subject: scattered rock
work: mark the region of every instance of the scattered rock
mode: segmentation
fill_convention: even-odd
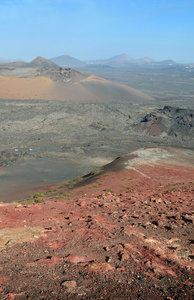
[[[78,264],[81,263],[95,261],[91,259],[90,259],[87,257],[79,257],[75,255],[71,254],[65,259],[65,261],[70,262],[74,264]]]
[[[87,269],[88,269],[89,272],[94,272],[94,273],[96,272],[105,273],[109,271],[113,271],[115,268],[108,263],[107,262],[105,263],[96,262],[94,263],[89,264]]]
[[[129,260],[129,254],[126,252],[122,253],[119,253],[120,260],[122,261]]]
[[[76,287],[77,285],[76,281],[74,280],[69,281],[67,280],[68,281],[63,281],[61,282],[61,286],[64,286],[70,288],[68,287],[73,288],[71,287]]]

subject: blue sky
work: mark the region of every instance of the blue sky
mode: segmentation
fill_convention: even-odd
[[[1,38],[0,51],[0,56],[6,59],[15,58],[21,58],[29,61],[33,59],[37,56],[42,56],[46,58],[50,58],[65,54],[68,54],[81,60],[108,58],[115,55],[125,53],[134,58],[139,58],[147,56],[157,60],[162,60],[170,58],[178,62],[194,62],[194,0],[72,0],[0,0],[0,34]]]

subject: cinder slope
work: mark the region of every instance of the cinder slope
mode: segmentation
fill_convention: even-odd
[[[0,98],[3,99],[46,99],[50,100],[57,97],[56,92],[54,95],[52,92],[53,88],[55,88],[55,83],[51,80],[50,79],[45,77],[33,78],[20,78],[10,77],[0,76]]]
[[[151,97],[143,93],[138,90],[118,83],[114,83],[105,79],[95,76],[89,76],[88,78],[80,82],[87,90],[96,95],[98,98],[108,100],[112,99],[120,101],[125,100],[133,102],[141,102],[153,100]]]
[[[192,283],[193,261],[193,220],[194,159],[194,152],[190,150],[169,148],[150,148],[139,150],[117,160],[103,168],[100,173],[94,172],[78,182],[71,182],[45,194],[37,194],[34,198],[34,204],[24,203],[1,204],[0,211],[0,298],[35,299],[39,295],[44,299],[120,299],[143,299],[192,299],[193,293]]]
[[[89,76],[71,69],[53,68],[37,68],[36,72],[32,68],[34,78],[20,78],[0,76],[0,99],[30,99],[55,100],[90,101],[114,101],[143,102],[153,100],[150,96],[146,95],[139,91],[134,89],[117,83],[113,83],[107,80],[94,76]]]
[[[42,67],[57,68],[59,67],[56,63],[52,62],[49,60],[39,56],[38,57],[34,59],[34,60],[27,64],[27,67]]]

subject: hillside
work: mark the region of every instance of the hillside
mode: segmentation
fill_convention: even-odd
[[[11,62],[1,63],[0,61],[0,67],[1,69],[8,68],[23,67],[27,67],[28,65],[28,63],[21,61],[14,61],[16,62]]]
[[[49,186],[42,192],[21,203],[0,204],[0,271],[0,297],[7,299],[36,299],[38,294],[39,299],[119,299],[122,294],[122,299],[192,299],[193,238],[192,234],[193,226],[193,213],[191,209],[194,185],[192,179],[194,175],[193,151],[174,148],[143,148],[116,160],[112,163],[86,176],[62,185],[55,185],[54,190]]]
[[[165,106],[164,108],[156,110],[145,116],[137,123],[133,124],[134,129],[138,132],[143,132],[150,136],[163,136],[163,138],[168,136],[175,137],[180,141],[185,142],[190,140],[190,146],[193,147],[194,135],[194,110],[168,106]]]
[[[39,56],[39,57],[36,58],[26,65],[28,67],[33,67],[31,68],[38,67],[43,67],[56,68],[60,67],[58,65],[54,63],[49,60]]]
[[[0,99],[29,99],[52,100],[89,101],[119,101],[137,102],[139,103],[152,100],[151,97],[139,91],[124,85],[117,83],[113,83],[100,77],[87,75],[87,74],[68,68],[60,68],[53,66],[51,67],[47,67],[51,62],[41,58],[38,58],[27,65],[27,68],[0,68],[0,88]],[[46,67],[42,67],[44,64]]]
[[[61,55],[63,56],[54,57],[56,58],[51,58],[50,61],[51,61],[59,65],[59,66],[66,67],[74,68],[78,67],[82,67],[86,65],[87,64],[71,56],[67,55]]]

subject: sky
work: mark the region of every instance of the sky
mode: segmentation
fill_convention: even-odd
[[[156,60],[174,59],[177,62],[190,62],[194,63],[194,0],[0,0],[0,57],[7,59],[22,59],[28,61],[32,60],[38,56],[42,56],[48,59],[62,55],[67,54],[81,60],[101,59],[110,57],[124,53],[134,58],[140,58],[148,56]]]

